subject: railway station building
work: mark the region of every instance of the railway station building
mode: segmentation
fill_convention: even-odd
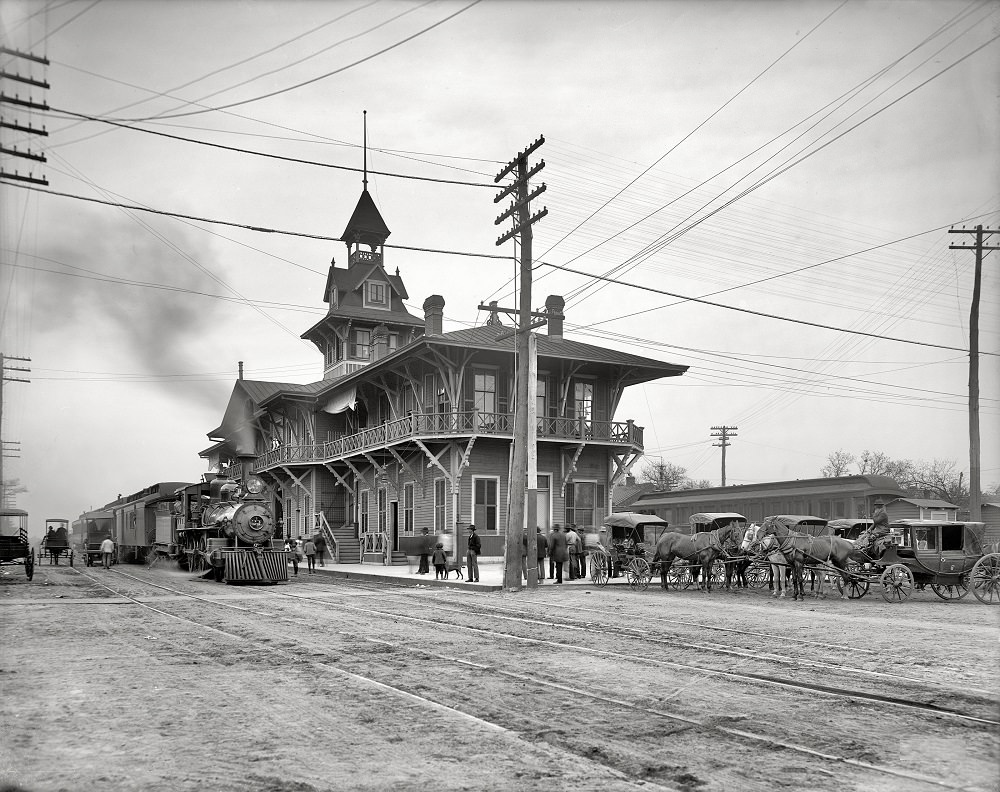
[[[347,246],[346,268],[331,262],[323,293],[328,313],[302,334],[322,355],[322,378],[308,385],[238,379],[220,425],[208,433],[212,445],[200,453],[212,467],[236,476],[254,472],[271,486],[276,515],[286,537],[324,532],[340,562],[405,561],[398,540],[427,530],[450,539],[455,552],[464,554],[468,523],[476,524],[485,557],[502,556],[507,527],[515,406],[515,339],[495,310],[483,326],[444,331],[445,296],[433,294],[422,301],[423,316],[414,316],[405,307],[409,297],[399,272],[386,261],[385,244],[390,232],[366,188],[342,236]],[[610,509],[614,492],[643,453],[643,427],[615,415],[624,390],[633,385],[684,374],[686,367],[576,341],[564,336],[563,298],[551,294],[545,301],[546,327],[537,337],[537,523],[545,533],[554,522],[596,529]]]

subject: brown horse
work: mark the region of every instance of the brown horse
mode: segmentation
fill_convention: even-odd
[[[854,543],[843,538],[829,535],[819,536],[812,536],[791,531],[781,521],[766,521],[759,533],[766,547],[772,542],[792,567],[793,599],[798,599],[799,595],[804,599],[804,589],[803,572],[806,564],[830,568],[831,566],[839,570],[843,582],[841,599],[847,599],[849,588],[848,583],[850,575],[847,569],[848,562],[856,551]],[[824,569],[818,571],[819,585],[819,596],[823,595]],[[774,537],[770,542],[767,537]]]
[[[734,523],[715,530],[690,535],[674,532],[666,533],[658,540],[652,561],[660,563],[661,587],[667,591],[667,574],[675,559],[682,558],[689,561],[696,559],[701,568],[702,582],[701,586],[707,593],[711,593],[711,566],[724,551],[726,546],[735,546],[742,537],[742,528]]]

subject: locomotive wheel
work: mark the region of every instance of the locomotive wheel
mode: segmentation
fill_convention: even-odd
[[[33,547],[25,558],[25,571],[28,582],[33,579],[35,561],[35,552]]]
[[[1000,553],[992,553],[979,558],[968,577],[968,585],[977,599],[985,604],[1000,604]]]
[[[849,575],[847,587],[849,599],[859,599],[863,597],[868,593],[870,584],[867,578],[859,574],[860,566],[855,562],[848,562],[847,568]],[[838,593],[843,594],[844,584],[842,577],[836,576],[834,580]]]
[[[882,595],[884,600],[890,603],[903,602],[909,597],[914,588],[913,576],[908,568],[901,564],[892,564],[882,574],[880,580],[882,587]]]
[[[605,586],[608,581],[608,556],[603,553],[592,553],[590,557],[590,576],[593,583],[598,586]]]
[[[969,592],[969,588],[964,580],[957,583],[948,585],[940,584],[931,584],[932,591],[940,598],[948,601],[955,600],[962,600]]]
[[[626,578],[628,583],[633,590],[642,591],[646,590],[651,579],[651,572],[649,564],[644,558],[634,558],[626,572]]]

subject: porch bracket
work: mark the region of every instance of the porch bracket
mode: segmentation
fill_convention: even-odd
[[[351,485],[346,480],[330,463],[324,463],[324,467],[326,467],[335,478],[339,484],[349,491],[353,489]]]
[[[577,445],[574,455],[568,465],[566,463],[566,455],[562,453],[562,460],[564,475],[562,481],[560,493],[563,498],[565,495],[565,490],[566,486],[572,478],[575,472],[579,458],[587,444],[585,441]]]
[[[450,445],[445,447],[438,455],[434,455],[420,439],[414,441],[424,452],[430,461],[429,461],[426,468],[436,467],[440,469],[451,485],[454,486],[454,480],[451,474],[441,463],[439,457],[450,449]]]

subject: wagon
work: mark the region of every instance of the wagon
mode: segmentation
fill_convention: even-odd
[[[884,599],[892,603],[905,601],[916,590],[923,590],[928,587],[943,600],[960,600],[971,591],[982,603],[1000,604],[1000,553],[984,554],[975,523],[926,520],[901,520],[891,524],[889,539],[891,543],[882,555],[869,561],[859,558],[849,563],[847,589],[849,598],[863,598],[872,586],[878,586]],[[843,593],[844,582],[839,576],[835,582]]]
[[[60,557],[65,557],[71,567],[74,563],[74,550],[71,546],[69,539],[69,520],[60,518],[50,518],[45,521],[45,534],[39,546],[38,561],[40,565],[44,559],[48,559],[50,564],[58,565]]]
[[[633,589],[644,590],[657,570],[658,564],[650,562],[646,557],[646,545],[654,546],[668,523],[657,516],[630,512],[612,513],[604,520],[599,539],[597,534],[587,534],[591,581],[596,585],[605,586],[610,577],[624,576]]]
[[[27,528],[28,512],[19,509],[5,508],[0,510],[0,565],[18,565],[23,563],[26,576],[29,581],[33,578],[35,559],[35,550],[29,546]]]

